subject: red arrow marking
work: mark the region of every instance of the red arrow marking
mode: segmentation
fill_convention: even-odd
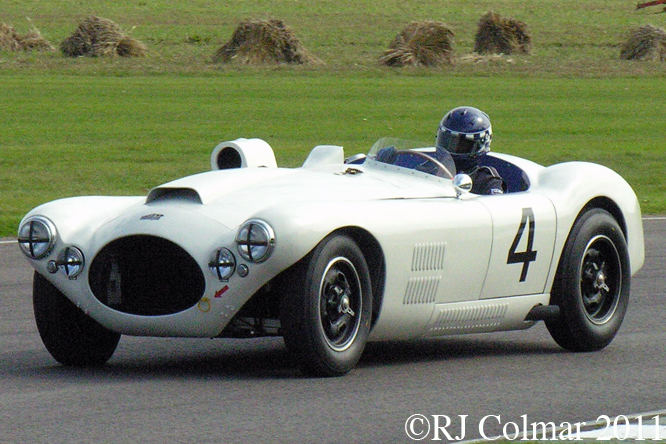
[[[214,297],[216,298],[220,298],[229,288],[228,284],[227,286],[226,284],[224,287],[216,292]]]

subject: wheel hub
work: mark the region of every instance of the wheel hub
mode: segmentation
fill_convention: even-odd
[[[360,289],[353,265],[344,259],[337,262],[333,261],[330,266],[322,281],[321,296],[321,322],[327,341],[331,347],[337,350],[345,349],[351,342],[355,336],[358,329],[359,320],[357,316],[360,300]]]
[[[594,285],[595,289],[600,290],[602,290],[606,292],[611,291],[606,283],[606,276],[604,272],[603,271],[599,271],[595,279]]]
[[[351,309],[349,296],[345,294],[341,299],[338,308],[338,313],[341,314],[347,314],[351,316],[355,315],[354,311]]]
[[[585,273],[585,279],[590,285],[592,291],[585,296],[585,304],[588,308],[594,305],[598,305],[610,290],[606,282],[607,278],[604,270],[605,264],[602,263],[600,267],[597,263],[588,263]]]
[[[339,281],[336,284],[329,287],[328,292],[327,306],[330,314],[336,314],[340,315],[347,314],[354,317],[354,312],[351,307],[349,292],[350,291],[349,286],[346,282],[346,280],[342,274],[338,274],[337,280]]]
[[[618,294],[621,280],[617,252],[611,242],[606,237],[598,236],[589,243],[584,259],[580,281],[584,308],[589,319],[596,324],[601,324],[607,321],[612,315],[618,302]]]

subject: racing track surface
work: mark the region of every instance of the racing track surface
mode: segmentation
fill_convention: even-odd
[[[446,415],[454,421],[448,430],[455,439],[463,429],[460,415],[465,415],[464,440],[478,437],[481,423],[486,434],[502,434],[501,425],[511,422],[522,423],[521,414],[530,423],[591,421],[599,416],[654,411],[666,408],[666,348],[664,290],[666,283],[666,219],[644,220],[647,244],[646,266],[634,279],[629,311],[619,335],[605,351],[588,354],[572,354],[557,348],[542,323],[527,331],[456,337],[418,342],[370,344],[358,368],[346,377],[331,379],[303,379],[289,361],[280,339],[242,340],[204,340],[137,338],[124,337],[109,364],[101,369],[77,369],[60,367],[43,348],[33,321],[31,303],[31,272],[14,244],[0,243],[0,443],[259,443],[411,443],[405,432],[405,422],[412,414]],[[419,442],[434,442],[432,433]]]

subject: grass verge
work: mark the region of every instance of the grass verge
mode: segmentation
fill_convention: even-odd
[[[480,0],[474,3],[425,1],[407,5],[403,0],[278,0],[234,3],[205,0],[183,2],[78,0],[8,0],[3,6],[3,20],[23,35],[35,27],[56,47],[72,33],[81,20],[93,14],[115,21],[121,28],[147,45],[148,56],[131,59],[111,58],[65,58],[58,52],[0,52],[0,91],[3,101],[0,123],[0,236],[14,236],[20,216],[37,204],[60,197],[87,194],[142,194],[159,183],[207,169],[209,152],[219,141],[245,137],[262,137],[274,147],[280,165],[297,166],[315,144],[344,144],[347,153],[365,152],[375,139],[388,135],[432,142],[438,121],[447,110],[462,103],[482,108],[491,115],[495,136],[492,149],[522,156],[547,165],[568,160],[586,160],[601,163],[618,171],[636,188],[644,213],[666,213],[666,183],[662,175],[666,129],[664,63],[620,61],[620,47],[631,29],[647,24],[665,27],[666,17],[653,8],[636,11],[634,2],[558,0]],[[226,42],[239,22],[248,18],[285,20],[309,51],[325,63],[314,66],[219,66],[210,62],[215,51]],[[440,69],[389,69],[380,67],[377,61],[392,40],[410,21],[435,20],[444,22],[455,31],[454,48],[459,63]],[[534,47],[530,55],[503,57],[479,63],[463,61],[473,49],[478,20],[490,10],[528,23]]]
[[[274,147],[279,165],[296,166],[303,161],[308,151],[317,144],[341,144],[348,154],[367,151],[376,139],[389,135],[432,143],[438,122],[445,111],[460,104],[472,104],[489,112],[494,130],[493,150],[522,156],[546,165],[569,160],[593,161],[614,168],[635,187],[645,213],[660,213],[666,210],[663,176],[663,126],[666,104],[656,98],[666,95],[666,84],[659,78],[621,78],[591,79],[525,78],[521,76],[471,77],[447,76],[419,70],[397,75],[389,70],[376,74],[256,70],[236,73],[193,76],[74,76],[48,75],[0,76],[0,95],[7,99],[5,110],[0,116],[0,149],[0,236],[15,235],[19,217],[37,204],[61,197],[86,194],[142,194],[160,183],[209,169],[209,153],[218,142],[243,137],[261,137]]]

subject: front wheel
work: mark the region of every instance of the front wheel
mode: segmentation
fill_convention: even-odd
[[[360,249],[352,239],[343,235],[331,235],[325,239],[302,261],[291,271],[290,284],[281,302],[280,316],[284,340],[288,348],[306,374],[317,376],[342,376],[355,367],[364,349],[370,330],[372,310],[372,293],[368,267]]]
[[[615,219],[606,210],[592,209],[585,213],[576,221],[564,248],[551,294],[551,304],[560,306],[560,317],[546,322],[547,328],[556,342],[565,349],[582,352],[599,350],[605,347],[612,341],[620,327],[627,309],[630,290],[630,270],[627,243],[621,229]]]
[[[49,353],[60,363],[67,366],[78,366],[87,367],[104,365],[115,351],[121,335],[107,329],[81,311],[54,286],[36,271],[33,282],[33,306],[37,327],[42,340]]]

